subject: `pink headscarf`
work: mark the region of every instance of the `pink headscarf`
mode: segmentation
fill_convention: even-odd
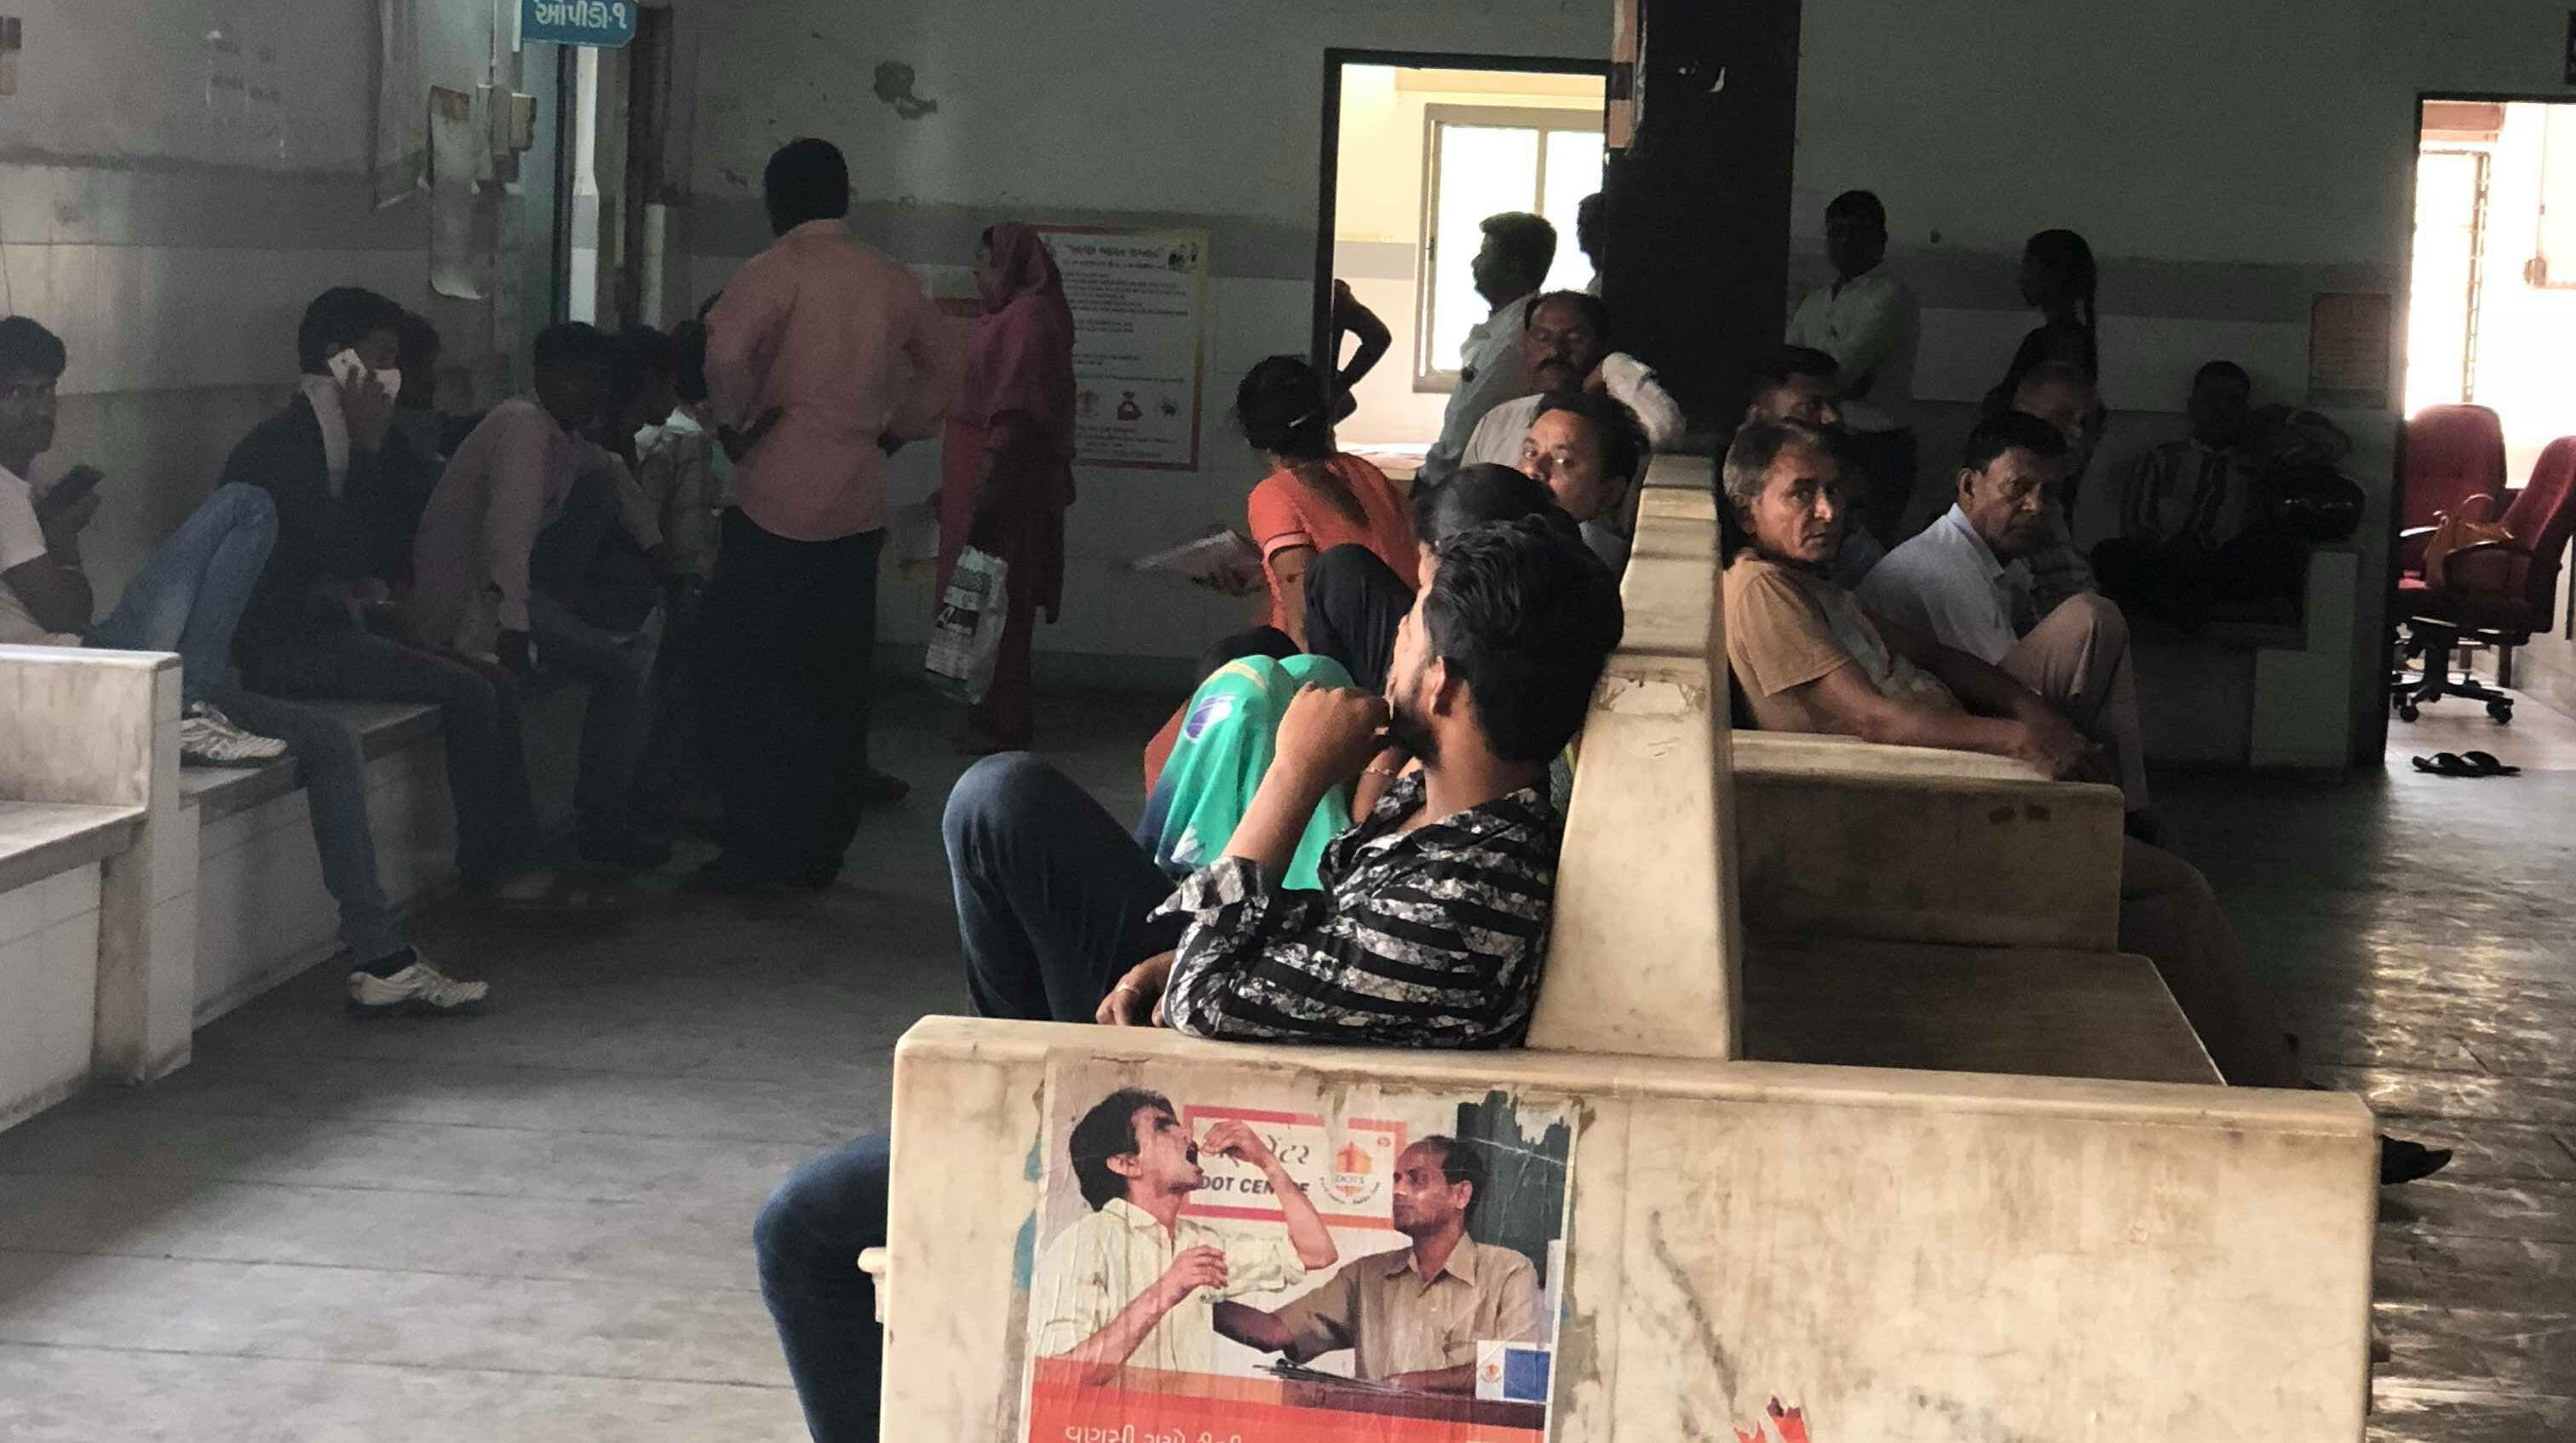
[[[1012,412],[1026,416],[1049,439],[1059,457],[1069,461],[1073,454],[1075,387],[1072,358],[1075,325],[1054,260],[1039,233],[1023,224],[998,223],[987,233],[998,276],[982,284],[983,313],[970,342],[960,416],[969,422],[987,426]]]

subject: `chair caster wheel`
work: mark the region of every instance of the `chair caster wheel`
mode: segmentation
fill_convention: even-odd
[[[2412,702],[2399,704],[2397,714],[2401,720],[2410,723],[2417,721],[2420,715],[2420,708]]]
[[[2487,704],[2487,711],[2493,721],[2499,724],[2510,724],[2513,714],[2513,704],[2508,701],[2498,701]]]

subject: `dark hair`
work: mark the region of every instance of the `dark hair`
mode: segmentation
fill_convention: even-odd
[[[1335,454],[1332,431],[1334,417],[1323,379],[1302,356],[1285,354],[1269,356],[1252,367],[1238,386],[1234,420],[1251,445],[1290,461],[1291,473],[1351,524],[1365,524],[1365,511],[1346,483],[1326,462]]]
[[[2195,373],[2191,387],[2196,391],[2204,384],[2214,378],[2228,378],[2251,389],[2252,381],[2249,371],[2231,360],[2218,359],[2204,363]]]
[[[764,196],[775,225],[782,231],[808,221],[846,217],[850,206],[850,183],[847,165],[841,151],[829,141],[809,137],[792,140],[776,150],[765,165],[763,180]]]
[[[1095,1212],[1126,1192],[1126,1180],[1108,1166],[1110,1158],[1136,1153],[1140,1145],[1133,1118],[1140,1109],[1156,1106],[1167,1112],[1175,1112],[1167,1097],[1143,1089],[1122,1088],[1105,1097],[1078,1120],[1069,1137],[1069,1154],[1082,1197]]]
[[[1579,391],[1554,393],[1543,398],[1533,420],[1552,412],[1567,412],[1588,422],[1600,442],[1605,475],[1640,481],[1651,446],[1640,421],[1627,405],[1606,394]]]
[[[67,347],[58,336],[38,321],[26,316],[12,315],[0,320],[0,371],[23,370],[58,379],[67,366]]]
[[[1321,460],[1332,455],[1332,419],[1322,379],[1304,357],[1280,353],[1254,364],[1239,383],[1235,411],[1235,422],[1252,446],[1286,457]]]
[[[1486,217],[1480,224],[1481,231],[1496,243],[1497,253],[1515,268],[1516,273],[1533,287],[1542,284],[1553,264],[1558,242],[1555,228],[1543,217],[1529,212],[1505,212]]]
[[[629,326],[613,339],[609,377],[611,396],[621,403],[642,394],[655,374],[673,376],[676,389],[678,349],[672,337],[652,326]]]
[[[1885,232],[1887,224],[1885,209],[1880,199],[1871,190],[1855,189],[1841,193],[1829,203],[1826,212],[1828,219],[1838,216],[1845,216],[1871,223],[1881,234]]]
[[[2097,301],[2098,275],[2095,257],[2087,241],[2079,233],[2066,229],[2050,229],[2036,233],[2026,242],[2025,255],[2051,268],[2064,278],[2067,289],[2078,308],[2078,319],[2089,334],[2098,330]]]
[[[343,348],[353,348],[378,331],[401,332],[407,313],[396,301],[365,288],[345,286],[322,291],[305,309],[297,333],[298,362],[304,374],[328,374],[330,356]]]
[[[1263,625],[1232,633],[1219,639],[1202,651],[1197,660],[1196,683],[1202,683],[1232,662],[1256,656],[1282,660],[1301,654],[1299,647],[1286,633],[1274,627]]]
[[[1602,561],[1561,525],[1534,517],[1476,527],[1448,536],[1436,547],[1437,563],[1422,608],[1430,650],[1470,689],[1480,732],[1497,756],[1522,764],[1541,764],[1556,756],[1578,732],[1609,656],[1618,644],[1625,624],[1617,584]]]
[[[2027,450],[2046,462],[2065,460],[2070,451],[2057,427],[2030,414],[2014,411],[1982,419],[1969,435],[1962,452],[1962,466],[1981,473],[2008,450]]]
[[[1830,380],[1839,375],[1839,364],[1829,353],[1805,346],[1785,345],[1767,354],[1756,369],[1757,388],[1765,390],[1783,385],[1798,377],[1817,377]]]
[[[2008,404],[2017,404],[2021,394],[2034,386],[2063,382],[2081,385],[2099,391],[2098,381],[2094,373],[2081,364],[2070,360],[2051,359],[2042,361],[2025,370],[2011,388],[2011,393],[2006,399]]]
[[[590,324],[576,321],[556,322],[538,333],[534,343],[534,367],[540,373],[557,372],[566,369],[596,367],[605,372],[612,366],[615,344],[611,338]]]
[[[1564,517],[1547,486],[1511,467],[1491,462],[1464,466],[1444,479],[1416,483],[1410,498],[1411,516],[1417,540],[1435,546],[1450,536],[1478,526],[1530,517]]]
[[[675,327],[671,336],[675,353],[674,377],[676,393],[684,403],[697,404],[708,400],[710,391],[705,372],[707,329],[702,320],[692,318]]]
[[[1442,1153],[1442,1172],[1447,1183],[1452,1186],[1464,1183],[1472,1185],[1474,1191],[1470,1204],[1484,1198],[1491,1174],[1481,1149],[1447,1135],[1433,1134],[1418,1139],[1416,1145],[1437,1145]]]
[[[1610,326],[1608,309],[1602,299],[1580,290],[1558,290],[1541,294],[1530,301],[1526,319],[1534,321],[1539,308],[1550,305],[1569,306],[1576,309],[1606,351],[1610,343]]]

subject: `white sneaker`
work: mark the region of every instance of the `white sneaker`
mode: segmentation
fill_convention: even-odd
[[[380,978],[364,972],[353,972],[349,979],[347,1008],[352,1015],[376,1017],[403,1016],[458,1015],[478,1009],[488,994],[488,983],[457,981],[440,972],[415,956],[417,960],[390,978]]]
[[[211,703],[201,701],[188,707],[181,720],[180,747],[183,764],[202,766],[257,766],[284,756],[289,748],[284,740],[253,734],[237,724]]]

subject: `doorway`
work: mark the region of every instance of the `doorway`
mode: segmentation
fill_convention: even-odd
[[[2527,483],[2540,452],[2554,439],[2576,434],[2576,371],[2569,366],[2567,337],[2576,334],[2576,101],[2484,96],[2425,98],[2419,112],[2403,406],[2409,417],[2432,405],[2468,403],[2496,412],[2505,442],[2504,504]],[[2538,635],[2514,657],[2513,688],[2564,711],[2576,711],[2576,615],[2570,609],[2569,576],[2562,566],[2555,608],[2559,635]],[[2472,667],[2493,681],[2503,658],[2481,650]],[[2419,497],[2409,514],[2431,502]]]
[[[1407,477],[1439,432],[1443,414],[1457,383],[1460,345],[1491,308],[1475,293],[1470,273],[1484,217],[1506,211],[1534,211],[1555,225],[1559,243],[1545,289],[1584,289],[1594,275],[1576,242],[1575,208],[1601,187],[1609,66],[1589,60],[1332,50],[1327,53],[1316,276],[1314,353],[1338,370],[1357,346],[1330,332],[1334,282],[1341,280],[1392,335],[1385,355],[1351,388],[1356,409],[1339,427],[1342,444]]]
[[[2434,404],[2471,403],[2493,408],[2504,422],[2508,486],[2518,489],[2548,441],[2576,432],[2576,385],[2571,385],[2566,338],[2576,334],[2576,102],[2435,99],[2423,102],[2419,138],[2404,404],[2408,415]]]

